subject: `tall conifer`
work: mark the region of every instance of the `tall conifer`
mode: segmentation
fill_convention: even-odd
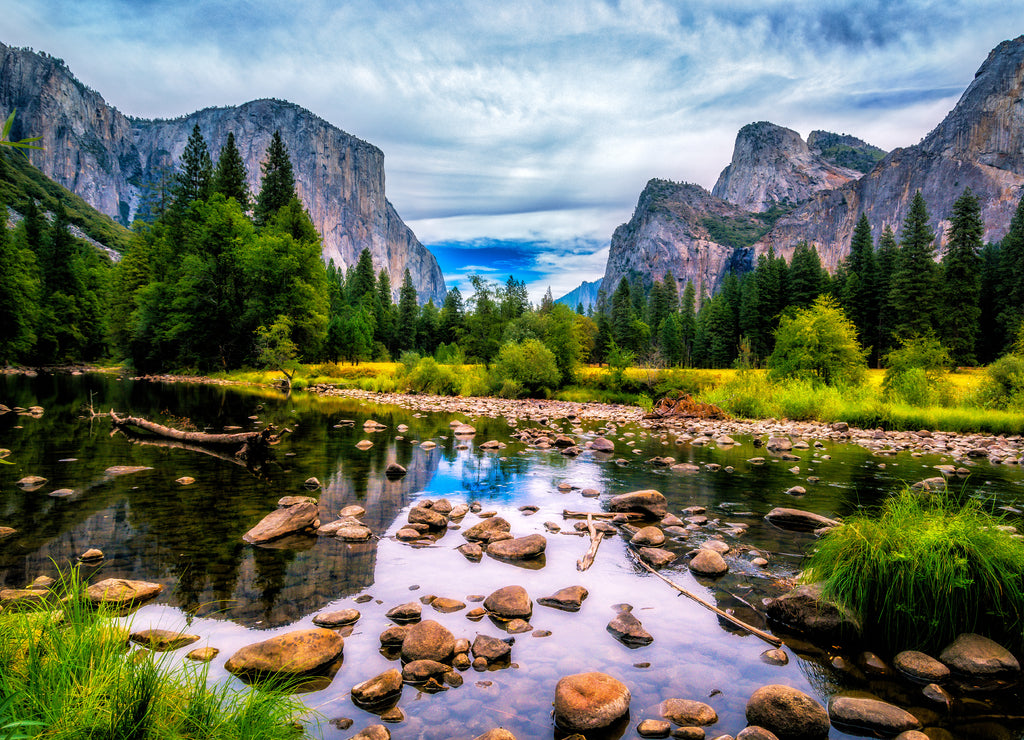
[[[950,236],[942,263],[942,304],[940,325],[943,344],[947,347],[954,362],[959,365],[973,365],[976,360],[976,345],[980,312],[979,301],[982,239],[984,231],[979,201],[967,187],[954,204],[951,220]]]
[[[878,310],[876,264],[870,223],[867,218],[866,214],[862,214],[856,225],[851,243],[850,253],[845,261],[846,271],[844,284],[839,287],[841,302],[847,314],[857,329],[859,341],[866,347],[877,343],[876,333]]]
[[[252,207],[251,196],[247,182],[247,172],[239,151],[236,145],[233,132],[229,132],[225,145],[221,149],[213,177],[213,191],[223,194],[227,198],[234,198],[242,208],[243,212],[248,212]]]
[[[917,190],[903,226],[897,261],[890,288],[890,294],[893,306],[894,332],[899,339],[925,335],[934,330],[934,321],[938,308],[938,293],[937,268],[933,259],[935,235],[929,224],[929,217],[924,199]]]
[[[206,200],[211,193],[213,173],[213,163],[206,142],[201,133],[199,126],[195,123],[182,156],[179,170],[175,176],[175,201],[179,206],[186,206],[196,200]]]
[[[280,136],[280,131],[275,131],[267,151],[266,159],[261,166],[262,174],[261,187],[254,210],[255,219],[258,225],[266,224],[274,214],[295,196],[295,184],[292,166],[287,149]]]

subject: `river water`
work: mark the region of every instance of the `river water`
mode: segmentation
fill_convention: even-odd
[[[574,459],[518,443],[505,419],[414,412],[347,399],[198,384],[165,384],[91,375],[0,376],[0,402],[12,407],[43,406],[42,417],[13,413],[0,415],[0,448],[11,450],[0,470],[0,524],[18,532],[0,541],[0,588],[21,588],[38,575],[54,576],[93,546],[106,554],[92,578],[123,577],[162,583],[165,592],[132,615],[132,628],[181,629],[201,636],[201,641],[174,654],[176,660],[197,645],[220,649],[210,668],[211,681],[234,681],[223,664],[240,647],[292,629],[309,628],[318,612],[354,607],[363,615],[345,640],[344,661],[329,686],[305,694],[314,737],[347,738],[380,718],[352,704],[350,687],[400,664],[381,653],[378,636],[388,625],[387,609],[434,594],[467,602],[467,609],[443,615],[424,605],[423,614],[471,641],[478,633],[509,638],[497,622],[466,619],[475,599],[506,585],[521,584],[535,600],[570,585],[583,585],[590,594],[577,614],[535,605],[530,631],[516,635],[509,668],[463,672],[463,686],[428,695],[407,684],[398,705],[406,719],[388,726],[395,738],[470,738],[504,725],[521,740],[554,736],[550,705],[560,676],[599,669],[623,681],[633,694],[626,738],[668,698],[696,699],[712,705],[721,719],[706,735],[735,734],[744,727],[745,701],[762,684],[787,683],[825,702],[839,689],[862,689],[893,697],[954,737],[1024,737],[1021,725],[964,726],[934,710],[914,688],[888,679],[869,682],[835,659],[839,654],[787,636],[788,665],[768,665],[760,656],[770,645],[734,627],[639,568],[619,535],[604,539],[591,570],[576,572],[589,540],[576,534],[562,510],[597,511],[614,494],[652,487],[664,493],[674,514],[698,505],[717,522],[665,545],[681,556],[716,533],[732,546],[729,573],[715,581],[692,576],[682,557],[660,572],[678,584],[759,627],[765,626],[755,606],[787,589],[814,537],[773,528],[762,517],[775,506],[793,506],[835,518],[872,506],[905,484],[933,476],[940,456],[877,456],[858,446],[834,444],[794,451],[800,459],[790,462],[755,448],[748,437],[735,447],[676,445],[675,439],[637,427],[621,427],[611,436],[626,465],[585,453]],[[455,529],[427,548],[394,539],[414,501],[439,498],[480,505],[510,521],[513,535],[546,534],[547,553],[528,567],[488,558],[471,563],[455,548],[466,541]],[[216,431],[235,426],[248,430],[270,424],[292,430],[275,449],[275,462],[259,476],[228,460],[189,450],[134,443],[112,429],[109,418],[89,415],[89,404],[97,412],[114,409],[174,426]],[[306,495],[310,476],[324,483],[316,494],[324,523],[349,504],[360,504],[376,539],[362,544],[313,537],[285,548],[249,546],[241,538],[286,495]],[[985,464],[975,465],[962,490],[1003,507],[1024,508],[1024,477],[1018,467]],[[645,647],[629,647],[605,629],[622,604],[629,604],[655,641]],[[666,454],[702,467],[697,473],[679,474],[643,462]],[[553,420],[550,425],[585,442],[602,425]],[[450,421],[471,422],[478,432],[469,441],[451,436]],[[27,474],[47,478],[45,485],[28,493],[14,484]],[[383,475],[389,461],[405,466],[409,474],[395,481]],[[144,466],[145,470],[116,476],[105,472],[113,466]],[[371,417],[387,426],[382,432],[364,433],[363,422]],[[500,451],[482,451],[479,444],[492,438],[508,444]],[[785,492],[796,484],[808,489],[798,500]],[[728,533],[728,522],[748,526],[741,536]],[[757,553],[769,558],[767,568],[750,563]],[[375,443],[367,452],[354,447],[363,438]],[[545,532],[544,522],[558,523],[562,533]],[[414,444],[429,439],[438,444],[432,451]],[[480,520],[473,512],[461,522],[465,528]],[[583,488],[600,491],[598,499],[581,496]],[[175,482],[184,475],[196,479],[190,486]],[[757,455],[768,459],[762,466],[747,462]]]

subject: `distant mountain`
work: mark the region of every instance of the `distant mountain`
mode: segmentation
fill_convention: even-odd
[[[323,257],[343,268],[355,264],[363,248],[369,249],[377,269],[388,269],[396,297],[405,269],[409,269],[420,300],[434,299],[439,304],[445,294],[444,279],[433,255],[422,246],[385,197],[384,154],[376,147],[348,134],[297,105],[282,100],[258,100],[231,107],[211,108],[170,120],[130,119],[106,103],[100,94],[79,82],[61,60],[41,53],[0,45],[0,113],[18,109],[12,138],[41,134],[44,150],[32,152],[31,160],[44,174],[80,196],[98,210],[126,224],[136,216],[144,189],[178,161],[194,125],[198,124],[214,159],[232,131],[248,172],[250,189],[258,193],[261,161],[274,130],[279,130],[291,157],[298,195],[323,238]]]
[[[613,234],[604,285],[615,285],[623,275],[638,275],[647,283],[671,271],[680,285],[688,281],[711,292],[728,270],[749,267],[769,248],[789,259],[798,243],[805,240],[817,249],[824,267],[833,272],[849,251],[854,226],[862,213],[868,217],[876,240],[886,226],[898,232],[918,189],[925,198],[940,251],[944,245],[953,203],[968,186],[980,201],[986,241],[999,241],[1005,234],[1024,189],[1024,40],[1023,36],[999,44],[990,54],[954,108],[921,143],[889,152],[865,175],[841,163],[860,166],[880,151],[856,138],[816,131],[807,146],[795,132],[767,123],[750,124],[739,132],[733,157],[711,194],[699,186],[652,179],[643,191],[630,222],[619,227]]]
[[[564,304],[575,310],[581,303],[585,312],[588,310],[596,303],[599,291],[602,285],[602,280],[600,280],[589,282],[584,281],[577,288],[563,296],[555,300],[555,303]]]
[[[782,203],[796,204],[805,201],[818,191],[833,189],[862,175],[858,171],[837,165],[812,151],[796,131],[768,122],[757,122],[743,127],[737,135],[731,163],[723,170],[712,191],[713,195],[750,211],[763,212],[769,210],[773,204]]]

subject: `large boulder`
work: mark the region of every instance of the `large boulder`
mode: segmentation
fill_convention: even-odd
[[[448,518],[444,515],[434,510],[419,506],[410,509],[408,516],[408,521],[413,524],[423,524],[434,530],[442,530],[448,525]]]
[[[547,542],[545,537],[540,534],[533,534],[523,537],[497,541],[488,545],[486,552],[489,556],[509,560],[523,560],[535,558],[544,553]]]
[[[404,663],[419,660],[430,660],[438,662],[445,662],[454,654],[455,639],[452,633],[444,626],[433,620],[425,620],[412,626],[406,635],[402,643],[401,656]]]
[[[922,726],[915,716],[898,707],[883,701],[869,698],[846,696],[835,696],[830,699],[828,706],[828,713],[833,725],[840,729],[855,730],[857,735],[867,733],[889,737],[910,730],[919,730]]]
[[[801,691],[785,685],[768,685],[757,689],[747,702],[746,709],[746,719],[749,724],[765,728],[776,735],[781,740],[810,740],[827,736],[830,726],[828,713],[816,700]]]
[[[710,549],[701,548],[695,556],[690,561],[688,566],[691,571],[699,575],[715,577],[722,575],[728,571],[728,565],[719,553]]]
[[[224,665],[230,673],[243,675],[256,674],[302,675],[313,672],[335,661],[343,651],[344,640],[336,631],[320,628],[289,632],[239,649]]]
[[[310,529],[314,530],[319,526],[318,505],[307,501],[290,506],[279,508],[269,514],[243,536],[243,541],[250,544],[259,544],[272,541],[289,535],[303,532]]]
[[[611,498],[609,502],[609,509],[614,512],[631,512],[644,514],[651,517],[659,519],[667,514],[667,501],[663,494],[653,489],[646,489],[618,495]]]
[[[116,607],[123,607],[141,603],[153,598],[162,593],[163,585],[142,581],[114,578],[110,578],[91,585],[86,589],[86,595],[90,602],[94,604],[106,603]]]
[[[823,584],[818,583],[801,586],[777,598],[765,600],[766,612],[769,618],[789,628],[805,633],[813,638],[829,641],[838,641],[857,638],[861,632],[861,625],[855,616],[844,607],[826,599],[823,593]]]
[[[532,603],[527,591],[521,586],[513,585],[498,589],[488,596],[483,603],[483,607],[498,618],[509,620],[518,618],[528,620],[532,614]]]
[[[992,640],[977,634],[966,633],[959,636],[940,653],[939,660],[956,673],[972,678],[993,679],[1010,677],[1020,672],[1019,662],[1008,650]]]
[[[566,676],[559,680],[555,688],[554,715],[556,725],[564,731],[584,733],[609,727],[628,714],[631,696],[629,690],[622,682],[607,674],[598,672],[591,672]]]

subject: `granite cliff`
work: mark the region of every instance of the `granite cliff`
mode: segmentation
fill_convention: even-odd
[[[574,310],[581,304],[585,311],[590,309],[596,302],[602,286],[602,280],[591,281],[591,282],[584,281],[578,287],[566,294],[556,299],[554,303],[560,303],[568,306]]]
[[[616,285],[620,277],[637,271],[649,282],[670,270],[681,284],[688,280],[712,290],[730,268],[751,264],[770,248],[790,259],[795,245],[804,240],[815,246],[825,267],[832,272],[848,253],[854,227],[861,214],[867,214],[876,239],[887,225],[898,233],[916,191],[920,190],[926,201],[941,252],[953,203],[968,186],[981,202],[986,241],[998,241],[1004,236],[1018,202],[1024,194],[1024,40],[1023,36],[999,44],[989,55],[952,111],[918,144],[888,152],[866,175],[836,165],[830,154],[845,146],[867,155],[880,151],[855,138],[815,131],[808,147],[795,132],[767,123],[750,124],[739,133],[733,159],[714,188],[718,197],[696,186],[671,184],[678,207],[664,209],[658,200],[646,196],[655,180],[648,184],[629,223],[618,228],[612,238],[604,285]],[[764,229],[735,228],[760,214]],[[846,177],[845,181],[829,187],[829,180]],[[771,208],[787,200],[787,209]],[[720,227],[701,231],[700,224]]]
[[[752,212],[764,212],[777,203],[798,203],[808,200],[815,192],[834,189],[849,181],[858,179],[862,173],[852,169],[835,165],[811,150],[796,131],[765,121],[745,125],[737,135],[731,163],[722,171],[712,191],[713,195]]]
[[[171,120],[129,119],[74,77],[61,59],[0,44],[0,112],[18,108],[13,138],[41,134],[44,150],[31,153],[32,162],[47,176],[76,193],[100,211],[128,224],[136,215],[143,186],[159,178],[161,170],[178,161],[194,125],[198,124],[215,159],[231,131],[248,170],[250,189],[258,192],[261,160],[274,130],[280,130],[293,164],[297,192],[323,238],[323,257],[343,268],[355,264],[362,249],[369,248],[377,268],[388,269],[396,297],[405,268],[409,269],[420,300],[442,301],[445,293],[444,279],[433,255],[422,246],[385,196],[384,155],[379,149],[341,130],[299,106],[281,100],[256,100],[237,106],[207,109]]]

